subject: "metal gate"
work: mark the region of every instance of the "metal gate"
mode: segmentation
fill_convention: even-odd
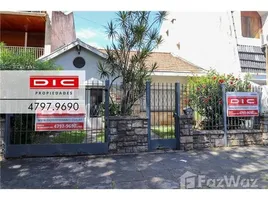
[[[85,120],[86,126],[86,130],[72,131],[48,132],[49,131],[39,132],[35,132],[35,114],[7,114],[6,118],[4,140],[4,154],[6,158],[13,157],[51,156],[70,155],[102,154],[109,152],[108,151],[108,132],[106,127],[108,122],[108,115],[109,115],[106,101],[109,101],[109,81],[104,85],[93,85],[86,89],[86,108],[87,108]]]
[[[179,149],[180,147],[179,127],[180,105],[180,83],[153,83],[147,82],[146,89],[146,109],[148,120],[148,144],[150,150],[161,149]]]

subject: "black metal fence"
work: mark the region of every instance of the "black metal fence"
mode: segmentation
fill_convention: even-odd
[[[209,91],[208,94],[211,93],[215,95],[200,97],[196,96],[198,88],[188,84],[180,84],[180,114],[186,114],[189,109],[192,110],[194,129],[199,130],[224,130],[223,97],[221,85],[219,85],[216,91]],[[175,130],[175,122],[174,118],[175,106],[175,83],[151,83],[150,90],[150,105],[151,117],[152,139],[165,138],[174,138]],[[260,117],[227,117],[226,121],[227,125],[227,130],[235,130],[239,129],[241,130],[260,129]],[[133,114],[141,116],[146,116],[146,97],[145,94],[133,105]],[[121,93],[120,86],[117,85],[114,89],[113,96],[120,104]],[[257,86],[252,86],[249,88],[245,88],[244,92],[257,92],[261,96],[261,87]]]
[[[4,137],[5,125],[5,120],[4,115],[0,115],[0,156],[3,152]]]
[[[53,145],[72,144],[107,144],[109,126],[105,125],[108,116],[122,115],[122,106],[124,102],[124,98],[134,98],[130,95],[123,94],[122,85],[118,83],[110,85],[107,81],[106,84],[99,82],[87,83],[86,90],[86,104],[85,129],[77,131],[35,131],[35,114],[16,114],[9,116],[7,121],[9,129],[8,132],[8,144],[12,146],[33,144],[36,145],[47,145],[43,147],[49,148]],[[194,124],[194,129],[199,130],[223,130],[224,126],[222,90],[218,89],[214,96],[198,97],[195,96],[198,89],[187,84],[179,84],[175,87],[175,83],[151,83],[150,90],[150,122],[151,132],[150,139],[155,140],[162,139],[166,139],[170,140],[175,138],[176,120],[175,113],[175,109],[181,112],[179,114],[184,114],[190,110],[192,112]],[[260,129],[260,117],[236,117],[226,119],[227,129]],[[147,111],[146,92],[144,88],[144,93],[131,103],[129,115],[144,117],[148,115]],[[261,93],[261,87],[251,87],[249,91]],[[0,140],[3,136],[3,124],[0,131]],[[108,145],[100,147],[107,149],[103,152],[108,151]],[[79,145],[74,147],[79,149]],[[95,146],[91,148],[99,149]],[[180,102],[177,106],[176,102]]]
[[[151,109],[150,107],[151,113],[151,138],[152,140],[157,139],[171,139],[175,138],[175,122],[174,118],[175,106],[175,85],[172,83],[152,83],[151,86],[151,92],[150,90],[151,96],[151,105],[150,103]]]
[[[10,145],[17,144],[69,144],[92,143],[105,143],[104,124],[104,114],[102,108],[103,101],[104,95],[104,88],[100,87],[99,88],[93,87],[95,88],[86,88],[86,110],[87,108],[85,119],[85,130],[73,131],[35,131],[35,114],[15,114],[11,116],[10,121]]]
[[[181,112],[186,109],[189,108],[193,110],[194,125],[194,129],[203,130],[223,130],[224,124],[223,115],[224,117],[223,110],[223,96],[221,86],[219,83],[219,88],[212,92],[210,91],[205,94],[211,94],[202,96],[201,95],[197,96],[199,88],[185,84],[181,84],[181,93],[180,97],[181,107]],[[228,130],[243,129],[260,129],[260,117],[227,117],[226,121]],[[258,92],[259,95],[261,95],[261,87],[253,86],[244,90],[246,92]],[[233,92],[227,88],[227,92]]]

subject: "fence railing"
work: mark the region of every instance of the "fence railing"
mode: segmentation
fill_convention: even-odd
[[[221,86],[217,89],[217,94],[209,96],[200,96],[197,93],[198,88],[188,84],[180,84],[180,112],[183,116],[188,109],[192,109],[193,115],[194,129],[199,130],[224,130],[222,91]],[[175,83],[151,83],[150,97],[151,107],[151,124],[155,126],[159,126],[172,129],[174,128],[174,120],[173,116],[175,111]],[[260,129],[260,117],[228,117],[226,121],[228,130],[244,129]],[[119,84],[113,84],[110,90],[110,102],[113,103],[113,107],[111,107],[110,114],[114,114],[120,110],[122,94],[122,91]],[[145,94],[138,100],[132,108],[132,115],[147,116],[145,115],[146,109],[146,95]],[[255,86],[252,86],[244,91],[248,91],[261,93],[261,87]]]
[[[26,52],[31,54],[35,60],[36,59],[37,59],[43,55],[44,55],[44,48],[42,47],[30,47],[14,46],[3,46],[5,47],[0,47],[6,49],[10,51],[15,54],[19,55]],[[0,50],[2,50],[1,48]]]
[[[34,127],[34,115],[14,115],[11,120],[12,124],[11,144],[29,144],[33,143],[37,144],[58,143],[89,143],[104,142],[104,115],[105,107],[104,103],[106,91],[104,83],[92,84],[86,88],[86,101],[87,115],[85,120],[87,124],[86,130],[77,132],[41,133],[35,132]],[[171,83],[152,83],[150,93],[151,126],[154,134],[152,136],[153,139],[160,137],[160,136],[169,139],[174,137],[175,123],[174,117],[176,101],[175,100],[175,84]],[[218,98],[213,99],[208,102],[203,102],[203,99],[196,103],[191,103],[194,93],[198,89],[187,84],[180,84],[180,113],[185,115],[185,111],[190,107],[193,111],[194,130],[224,130],[224,125],[223,108],[221,100],[221,90]],[[260,117],[227,117],[227,130],[242,129],[240,130],[260,129]],[[109,116],[113,116],[120,115],[122,110],[122,102],[123,92],[121,84],[111,84],[109,90]],[[144,90],[144,95],[133,104],[130,115],[146,117],[146,94]],[[251,87],[250,91],[255,92],[261,92],[261,87]],[[202,111],[202,108],[197,106],[202,103],[206,105],[202,107],[207,111]]]

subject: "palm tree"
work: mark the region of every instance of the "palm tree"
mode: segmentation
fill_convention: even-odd
[[[157,68],[157,63],[155,63],[150,66],[146,65],[146,61],[152,53],[163,41],[162,37],[159,34],[159,30],[162,23],[167,18],[167,12],[161,11],[155,13],[146,11],[129,11],[127,12],[123,11],[121,12],[117,12],[117,17],[106,25],[106,30],[107,36],[111,41],[111,45],[106,47],[107,59],[105,62],[100,62],[98,67],[101,78],[107,78],[111,79],[111,87],[115,80],[119,79],[122,83],[121,88],[122,93],[120,107],[120,115],[127,115],[131,114],[134,103],[145,94],[145,89],[146,81],[150,79],[151,73]]]

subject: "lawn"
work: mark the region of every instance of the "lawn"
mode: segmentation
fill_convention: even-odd
[[[55,136],[52,141],[52,143],[58,143],[63,144],[67,143],[72,144],[79,143],[83,143],[84,140],[86,136],[86,132],[84,131],[67,131],[63,132],[60,132],[59,135]]]
[[[53,138],[52,143],[69,144],[83,143],[83,142],[86,138],[86,131],[65,131],[60,133],[55,137]],[[91,142],[98,143],[104,143],[105,141],[105,135],[103,131],[99,133],[96,136],[95,140],[94,140]]]
[[[175,138],[175,128],[172,126],[152,126],[151,131],[152,129],[152,132],[159,136],[159,137],[163,139],[166,138],[170,139]]]
[[[103,131],[98,134],[97,135],[96,139],[97,143],[104,143],[105,141],[105,134]]]

